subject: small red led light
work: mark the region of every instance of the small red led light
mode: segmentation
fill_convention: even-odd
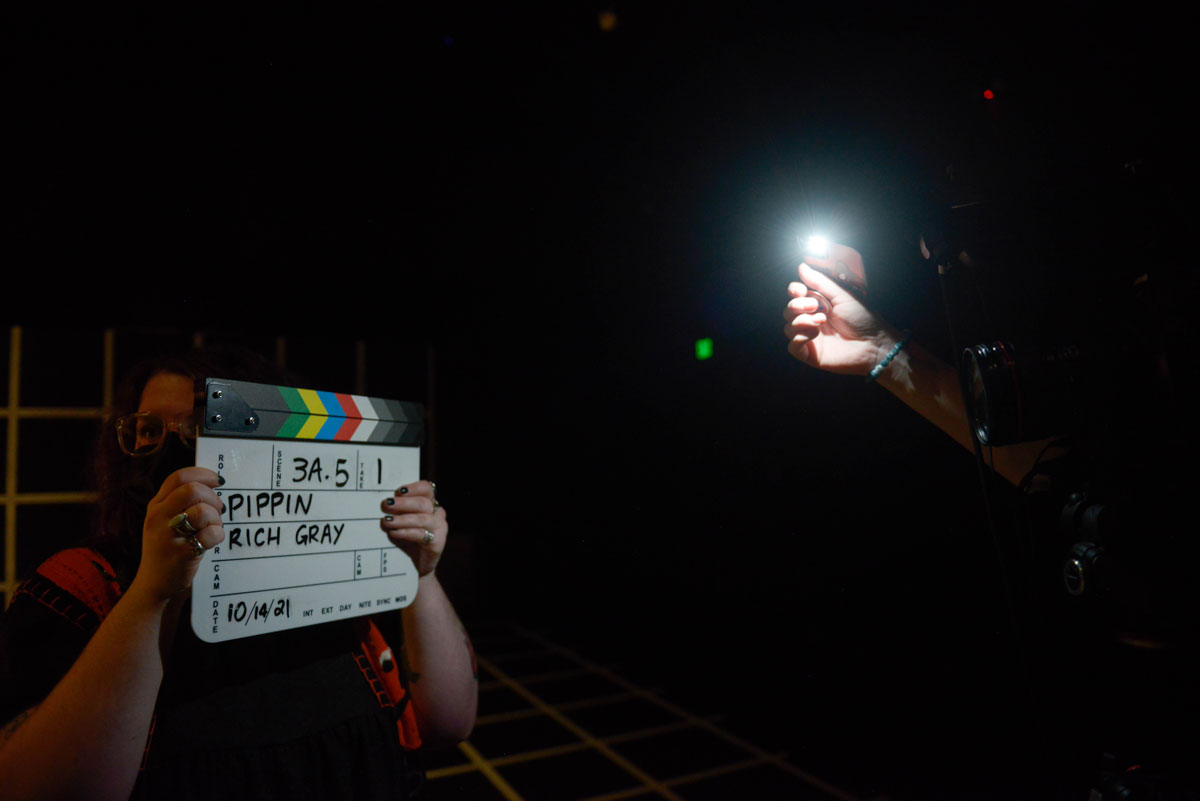
[[[993,90],[987,89],[989,90],[985,90],[983,94],[985,98],[989,100],[994,99],[995,96]]]

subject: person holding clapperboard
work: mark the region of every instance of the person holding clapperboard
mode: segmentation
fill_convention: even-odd
[[[214,375],[255,382],[291,383],[272,366],[251,356],[201,352],[142,365],[127,378],[113,410],[113,420],[142,412],[138,429],[120,442],[111,421],[105,425],[97,459],[101,521],[96,535],[50,559],[18,590],[0,625],[0,798],[416,798],[423,778],[405,756],[420,745],[451,744],[467,737],[476,716],[477,678],[470,642],[435,574],[449,531],[432,483],[421,480],[399,488],[380,505],[380,538],[407,552],[419,574],[417,597],[403,610],[212,644],[198,640],[187,621],[190,588],[204,553],[225,540],[218,473],[195,465],[196,382]]]

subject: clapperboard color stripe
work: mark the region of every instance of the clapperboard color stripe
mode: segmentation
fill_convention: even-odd
[[[196,442],[196,464],[214,471],[225,481],[215,491],[225,504],[221,517],[226,538],[203,555],[192,586],[191,626],[201,640],[214,643],[400,609],[412,603],[418,591],[418,577],[410,558],[380,530],[381,503],[400,487],[419,480],[423,422],[421,405],[377,398],[215,378],[205,380],[202,435]]]
[[[419,404],[348,394],[210,378],[207,384],[207,411],[204,426],[205,433],[216,435],[280,439],[297,439],[418,445],[422,438],[422,410]]]

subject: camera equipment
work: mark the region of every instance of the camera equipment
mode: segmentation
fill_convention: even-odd
[[[968,417],[973,434],[984,446],[999,446],[1038,440],[1065,433],[1073,427],[1073,419],[1081,401],[1084,361],[1082,349],[1077,344],[1050,348],[1018,347],[1011,342],[996,341],[964,348],[959,367]]]
[[[1180,250],[1146,232],[1161,230],[1167,220],[1122,198],[1129,186],[1116,184],[1101,196],[1092,178],[1078,187],[1045,186],[1027,196],[1055,200],[1022,210],[1012,190],[1002,199],[973,192],[940,203],[938,219],[923,231],[923,250],[937,268],[963,399],[983,481],[989,521],[1003,545],[1001,559],[1021,563],[1003,572],[1025,588],[1016,643],[1042,692],[1057,700],[1036,710],[1047,726],[1096,750],[1147,754],[1147,771],[1107,770],[1091,787],[1094,798],[1159,798],[1184,764],[1166,732],[1179,709],[1200,712],[1200,700],[1190,684],[1198,641],[1192,576],[1200,558],[1188,497],[1200,476],[1192,456],[1197,433],[1187,416],[1198,366],[1193,352],[1194,327],[1183,308],[1189,292]],[[1013,499],[984,469],[990,449],[1041,442],[1041,454]],[[1012,507],[1018,504],[1011,522],[1001,522],[992,512]]]

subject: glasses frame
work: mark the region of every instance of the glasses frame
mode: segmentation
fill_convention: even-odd
[[[174,431],[184,445],[194,450],[199,427],[194,417],[183,420],[168,421],[160,415],[148,412],[125,415],[115,421],[115,426],[118,445],[123,453],[134,458],[140,458],[152,455],[161,450],[170,432]],[[163,422],[163,434],[152,449],[137,452],[133,452],[126,448],[121,436],[122,427],[140,418],[155,418]],[[194,433],[190,441],[183,432],[184,425],[190,425]]]

